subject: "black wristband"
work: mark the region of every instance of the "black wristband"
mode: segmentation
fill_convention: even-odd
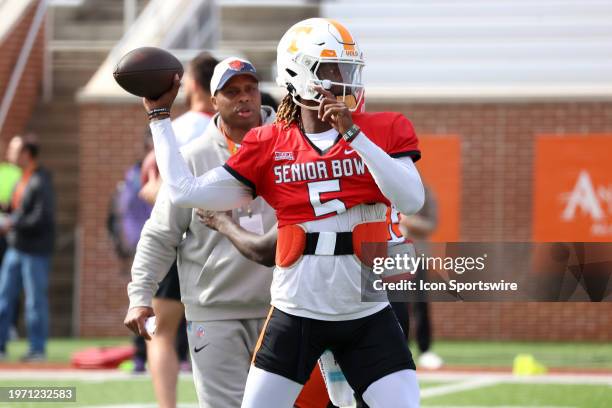
[[[354,123],[351,127],[342,134],[343,139],[348,143],[350,143],[361,131],[361,129],[356,125]]]
[[[147,114],[149,117],[149,118],[165,114],[170,115],[170,109],[168,108],[155,108],[157,109],[153,109],[147,112]]]

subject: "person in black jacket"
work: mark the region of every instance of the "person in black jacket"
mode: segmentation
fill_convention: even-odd
[[[50,174],[38,164],[39,147],[34,137],[15,136],[9,144],[8,160],[22,168],[22,176],[12,193],[9,216],[0,221],[0,234],[6,236],[8,247],[3,260],[0,272],[0,358],[5,357],[7,339],[15,302],[20,294],[20,281],[25,291],[25,311],[26,325],[30,347],[28,353],[23,357],[23,361],[39,361],[45,359],[45,348],[48,335],[48,279],[51,255],[53,250],[55,225],[54,214],[54,194]]]

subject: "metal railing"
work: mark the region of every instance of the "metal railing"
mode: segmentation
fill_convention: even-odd
[[[177,6],[185,7],[174,7],[166,0],[151,0],[139,16],[129,26],[123,37],[112,50],[109,57],[115,61],[126,52],[126,48],[132,44],[155,44],[160,47],[171,48],[201,48],[211,45],[216,37],[217,27],[216,23],[217,19],[216,8],[212,0],[194,0],[175,2]]]
[[[123,0],[123,21],[124,33],[128,31],[129,27],[133,24],[137,16],[138,0]]]
[[[219,30],[218,23],[219,19],[218,8],[214,1],[206,0],[201,1],[194,1],[190,3],[190,7],[175,24],[172,31],[168,32],[161,46],[166,48],[175,49],[201,49],[205,48],[210,49],[218,42],[219,34]]]
[[[104,62],[76,98],[82,99],[92,95],[108,94],[118,89],[112,78],[112,70],[121,57],[135,48],[143,46],[153,46],[171,49],[173,52],[178,49],[211,49],[215,47],[218,37],[218,14],[216,2],[212,0],[150,0],[120,41],[113,48]]]
[[[18,86],[28,61],[35,41],[45,17],[48,5],[48,0],[40,0],[37,6],[35,13],[24,42],[20,50],[19,55],[12,72],[0,106],[0,132],[2,131],[5,121],[12,104]]]

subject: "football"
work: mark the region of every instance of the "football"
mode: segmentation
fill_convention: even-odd
[[[172,87],[174,75],[178,73],[181,78],[183,74],[183,67],[180,61],[173,55],[167,51],[159,48],[151,47],[143,47],[132,50],[121,58],[116,67],[113,74],[116,81],[123,89],[132,94],[150,99],[156,99]]]

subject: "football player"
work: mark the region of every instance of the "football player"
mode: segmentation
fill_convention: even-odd
[[[278,82],[289,91],[280,106],[275,124],[252,129],[245,137],[241,147],[225,164],[198,177],[192,175],[179,152],[168,116],[179,86],[178,75],[172,89],[157,100],[143,100],[149,114],[160,172],[168,187],[170,199],[175,205],[213,210],[226,210],[243,205],[259,194],[276,210],[278,221],[276,265],[271,291],[272,307],[253,358],[242,404],[244,408],[291,407],[321,354],[327,349],[332,351],[352,388],[372,407],[418,407],[419,393],[414,363],[396,319],[386,299],[376,302],[361,302],[361,269],[367,259],[362,253],[362,244],[370,242],[387,243],[388,228],[385,218],[387,207],[393,204],[400,213],[412,214],[420,210],[424,200],[423,186],[414,162],[421,156],[411,122],[399,113],[354,113],[361,101],[363,93],[361,74],[364,64],[363,55],[350,32],[337,21],[315,18],[296,23],[282,38],[277,49]]]

